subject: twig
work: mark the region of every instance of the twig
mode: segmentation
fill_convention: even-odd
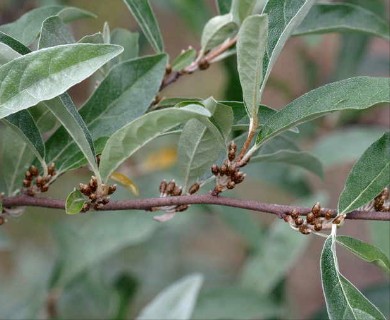
[[[287,214],[291,213],[294,209],[302,216],[306,216],[313,208],[287,205],[270,204],[252,200],[245,200],[211,195],[207,194],[205,195],[198,195],[158,198],[135,199],[127,200],[112,201],[98,211],[138,210],[144,210],[149,211],[156,207],[187,204],[204,204],[219,205],[233,207],[277,215],[280,218]],[[5,197],[2,201],[5,208],[20,206],[29,206],[59,209],[65,210],[65,201],[63,200],[46,198],[32,197],[25,195],[10,197]],[[390,221],[390,212],[362,211],[353,211],[347,215],[346,219],[357,220],[367,220]],[[323,213],[330,209],[334,217],[338,211],[331,209],[323,208]]]

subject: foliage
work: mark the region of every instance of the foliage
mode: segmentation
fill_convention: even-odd
[[[103,31],[85,35],[77,41],[70,28],[71,21],[97,17],[87,10],[59,5],[41,6],[0,27],[0,225],[22,213],[25,208],[5,206],[2,201],[20,195],[41,198],[50,187],[49,195],[65,199],[66,220],[44,220],[40,227],[54,229],[57,254],[54,258],[42,248],[36,256],[26,249],[15,258],[15,274],[25,276],[23,292],[6,277],[0,295],[0,318],[40,318],[45,306],[48,318],[121,318],[154,319],[287,318],[291,304],[285,296],[286,280],[290,269],[307,250],[309,242],[305,235],[325,237],[320,262],[321,279],[328,317],[332,319],[385,319],[387,315],[339,272],[336,243],[345,248],[362,260],[377,265],[388,275],[390,268],[389,256],[379,248],[380,243],[370,244],[348,236],[336,236],[337,230],[355,210],[389,211],[390,133],[380,128],[336,128],[319,139],[314,138],[326,127],[324,119],[334,119],[343,127],[342,115],[349,114],[358,119],[371,107],[390,103],[390,78],[371,75],[355,76],[357,70],[344,69],[332,75],[337,81],[322,84],[293,99],[278,111],[264,105],[266,87],[276,84],[272,73],[288,40],[293,37],[342,32],[344,37],[364,35],[389,41],[389,22],[376,11],[358,1],[347,3],[318,3],[314,0],[215,0],[216,14],[203,25],[198,50],[189,47],[176,56],[170,56],[155,11],[173,6],[193,29],[208,13],[206,5],[199,6],[199,18],[187,14],[199,3],[191,0],[150,3],[146,0],[122,0],[121,7],[133,15],[141,33],[103,25]],[[297,204],[314,204],[321,196],[310,191],[305,171],[326,179],[329,167],[356,160],[338,200],[337,216],[331,216],[317,203],[304,219],[293,212],[283,212],[284,221],[268,223],[229,207],[222,209],[199,205],[161,227],[143,212],[101,212],[82,216],[80,212],[103,210],[109,202],[133,197],[152,198],[163,174],[173,178],[160,184],[161,198],[212,191],[214,196],[230,191],[239,198],[254,191],[236,186],[245,179],[263,189],[254,196],[279,202],[300,198]],[[219,219],[240,239],[245,257],[235,269],[234,275],[219,274],[218,267],[205,267],[196,255],[184,262],[176,254],[194,232],[206,232],[214,218]],[[212,97],[183,97],[180,92],[161,100],[165,88],[179,80],[222,60],[235,62],[229,80],[241,86],[234,95],[242,96],[241,101],[226,101]],[[184,204],[147,208],[165,212],[155,220],[165,221],[189,207]],[[79,106],[71,88],[84,84],[90,78],[90,96]],[[0,232],[0,250],[10,248],[13,239],[2,225]],[[153,292],[141,292],[138,283],[148,289],[153,282]],[[31,275],[24,267],[25,263],[36,267]],[[311,142],[313,153],[300,149]],[[152,300],[156,287],[164,290]],[[227,244],[218,254],[228,252],[231,248]],[[353,77],[338,78],[344,71]],[[27,213],[19,222],[29,221]],[[151,49],[152,55],[139,54]],[[138,293],[143,299],[133,300]],[[111,185],[114,180],[123,186]]]

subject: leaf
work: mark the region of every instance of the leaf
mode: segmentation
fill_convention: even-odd
[[[187,190],[191,185],[202,177],[206,172],[209,173],[211,165],[218,159],[222,152],[226,151],[226,145],[225,141],[219,141],[214,132],[206,125],[195,119],[187,122],[182,131],[178,145],[179,166],[184,174],[184,190]],[[233,118],[233,114],[230,108],[220,105],[212,99],[208,99],[203,102],[205,106],[212,115],[211,120],[219,129],[226,140],[229,135]]]
[[[102,152],[100,163],[100,170],[103,180],[106,181],[107,179],[117,167],[135,152],[148,142],[152,140],[164,132],[175,127],[179,124],[187,121],[191,119],[197,119],[205,121],[210,115],[208,111],[198,105],[190,105],[182,108],[170,108],[152,112],[134,120],[113,134],[108,140],[105,147]]]
[[[341,110],[354,109],[360,110],[368,108],[376,104],[386,102],[390,102],[390,94],[388,89],[390,84],[390,79],[386,78],[364,77],[356,77],[328,84],[307,93],[293,101],[272,117],[265,123],[257,138],[257,147],[265,141],[283,131],[300,124],[317,118],[328,113]]]
[[[111,33],[111,44],[121,45],[124,49],[123,53],[116,58],[117,62],[121,62],[136,58],[138,57],[139,53],[139,34],[131,32],[126,29],[120,28],[115,28]]]
[[[264,58],[262,83],[260,89],[260,98],[264,89],[265,85],[273,67],[282,49],[295,28],[300,24],[316,1],[317,0],[268,0],[264,8],[262,13],[268,15],[269,24],[268,27],[268,40],[267,47]]]
[[[128,246],[134,246],[146,240],[151,236],[157,225],[143,212],[133,212],[132,213],[126,212],[117,213],[109,212],[100,213],[97,215],[87,216],[80,216],[74,224],[66,224],[57,225],[54,233],[58,242],[60,255],[59,260],[60,267],[58,276],[52,284],[55,287],[60,288],[66,286],[77,276],[88,269],[96,267],[103,259],[113,255],[120,250]],[[124,197],[127,196],[127,192],[125,192]],[[118,194],[119,190],[115,193]]]
[[[209,20],[204,27],[201,38],[201,50],[202,54],[209,50],[214,48],[222,43],[229,38],[233,37],[237,33],[238,29],[238,25],[232,20],[233,16],[229,13],[221,16],[216,16]]]
[[[1,145],[2,145],[1,152],[1,162],[0,171],[2,179],[0,180],[4,181],[6,189],[6,194],[9,196],[13,195],[15,191],[22,187],[22,182],[26,171],[34,158],[33,154],[25,141],[18,136],[15,136],[14,132],[11,128],[7,127],[3,130],[1,137],[2,138]]]
[[[267,154],[263,154],[251,157],[251,163],[260,162],[281,162],[301,167],[313,173],[322,178],[323,178],[323,170],[321,161],[315,156],[308,152],[302,151],[282,150],[276,151],[278,152]]]
[[[20,54],[23,55],[31,52],[31,50],[27,47],[25,46],[15,39],[11,37],[0,31],[0,42],[5,44]]]
[[[246,261],[241,277],[241,283],[245,288],[253,290],[262,294],[268,294],[286,274],[287,271],[298,258],[300,254],[308,243],[308,238],[303,236],[297,232],[292,232],[290,227],[285,223],[281,221],[275,221],[272,225],[267,234],[263,239],[256,253]]]
[[[270,298],[272,297],[260,295],[258,292],[237,287],[229,287],[225,288],[220,288],[210,289],[203,293],[201,292],[193,314],[192,319],[202,320],[200,319],[208,320],[231,319],[239,320],[258,319],[281,318],[283,309]]]
[[[99,153],[104,149],[96,144],[100,137],[108,137],[125,125],[143,114],[147,109],[158,92],[165,71],[165,67],[167,59],[165,55],[156,55],[123,62],[113,67],[107,76],[80,110],[80,113],[92,135],[96,148],[96,152]],[[59,172],[75,168],[83,164],[81,154],[77,155],[77,148],[70,137],[63,128],[60,128],[50,137],[46,144],[48,152],[47,157],[50,161],[55,162]]]
[[[158,53],[164,52],[164,47],[163,42],[158,24],[148,1],[149,0],[141,0],[143,1],[135,0],[123,0],[133,15],[144,34],[146,38],[149,42],[154,50]]]
[[[341,245],[349,250],[357,256],[362,259],[368,262],[376,264],[384,270],[390,273],[390,261],[388,257],[378,248],[373,245],[351,237],[345,236],[337,236],[336,241]]]
[[[194,274],[185,277],[171,285],[160,293],[157,297],[142,310],[136,319],[138,320],[157,319],[164,320],[162,319],[170,320],[172,319],[189,320],[191,316],[196,303],[197,297],[203,282],[203,276],[199,274]]]
[[[97,32],[97,33],[89,35],[87,35],[81,38],[78,42],[79,43],[87,43],[98,44],[102,44],[104,43],[103,36],[101,32]],[[118,58],[113,58],[116,59]]]
[[[7,45],[3,43],[0,42],[0,66],[20,56],[21,55]]]
[[[75,41],[69,29],[58,16],[53,16],[48,18],[43,22],[38,43],[38,47],[39,49],[57,46],[58,45],[74,43]]]
[[[334,236],[330,235],[325,242],[324,245],[321,256],[321,276],[324,294],[329,317],[331,319],[339,320],[346,319],[359,319],[363,320],[372,319],[385,319],[382,313],[369,301],[364,297],[358,289],[339,273],[335,247],[335,241]]]
[[[110,45],[78,44],[71,44],[41,50],[27,54],[12,61],[0,67],[0,118],[4,117],[30,107],[41,101],[51,99],[61,94],[74,85],[88,77],[108,61],[117,55],[122,51],[121,47]]]
[[[232,0],[216,0],[216,4],[219,14],[222,15],[229,13],[231,8],[232,2]]]
[[[329,167],[348,162],[356,161],[369,146],[383,134],[383,128],[375,127],[355,127],[332,131],[327,135],[317,140],[317,142],[312,151],[313,154],[320,158],[324,166]],[[338,152],[334,152],[334,150],[338,150]]]
[[[190,48],[184,51],[173,60],[172,65],[172,70],[175,71],[179,71],[184,69],[188,66],[195,60],[196,56],[196,50],[192,48]]]
[[[45,133],[53,129],[57,122],[55,117],[46,106],[44,102],[42,102],[31,108],[27,111],[29,111],[41,133]]]
[[[96,177],[100,180],[99,172],[96,161],[94,147],[91,135],[83,120],[78,112],[69,95],[66,93],[50,101],[46,102],[46,104],[49,109],[59,121],[72,138],[74,142],[82,152],[92,169]]]
[[[11,115],[10,115],[3,119],[18,136],[26,142],[30,149],[39,160],[42,163],[44,163],[45,153],[45,146],[43,140],[35,122],[28,110],[23,110]]]
[[[80,213],[83,206],[87,201],[86,200],[82,193],[78,189],[74,189],[67,197],[65,203],[65,208],[66,214],[72,215]]]
[[[233,0],[231,6],[231,10],[229,11],[233,14],[233,19],[236,23],[240,24],[244,21],[246,17],[252,14],[254,7],[256,3],[256,0]]]
[[[41,29],[42,23],[49,17],[59,15],[65,23],[78,19],[83,18],[96,17],[92,13],[73,7],[55,6],[46,6],[31,10],[14,22],[0,26],[0,31],[5,33],[19,41],[26,46],[30,45],[37,37]]]
[[[138,196],[139,196],[139,190],[136,184],[129,178],[125,175],[118,172],[114,172],[110,177],[110,179],[119,183],[132,193],[133,195]]]
[[[345,186],[339,198],[338,209],[339,214],[345,214],[357,209],[363,205],[365,205],[381,192],[389,183],[390,171],[390,132],[387,132],[379,139],[372,144],[363,154],[353,167],[346,181]]]
[[[385,39],[390,39],[389,26],[387,22],[382,18],[374,13],[359,6],[347,3],[336,3],[332,4],[320,4],[313,6],[304,20],[294,31],[294,35],[317,34],[332,32],[360,32],[381,37]]]
[[[268,17],[265,15],[253,15],[244,20],[239,33],[237,45],[237,66],[241,85],[243,93],[243,98],[248,114],[252,123],[254,117],[257,121],[258,106],[261,98],[259,89],[262,81],[263,73],[263,60],[265,52],[268,33]]]

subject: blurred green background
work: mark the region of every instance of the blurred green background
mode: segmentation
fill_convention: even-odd
[[[240,319],[322,319],[326,316],[320,311],[324,304],[321,288],[319,262],[323,238],[300,235],[272,216],[235,209],[210,206],[194,206],[163,225],[153,221],[151,214],[136,211],[65,216],[64,212],[30,207],[18,218],[12,219],[0,229],[0,319],[46,318],[53,313],[51,301],[55,301],[61,319],[100,319],[132,317],[162,289],[183,276],[196,272],[202,273],[206,279],[193,317],[208,319],[229,318]],[[248,180],[228,196],[252,199],[273,203],[311,205],[318,201],[324,206],[335,207],[346,177],[353,163],[361,154],[390,124],[389,108],[381,106],[365,111],[332,114],[300,128],[301,134],[289,136],[304,149],[312,152],[322,160],[325,168],[325,180],[320,179],[298,168],[278,163],[258,163],[247,166]],[[278,109],[296,97],[325,83],[357,75],[389,76],[389,44],[383,40],[356,34],[331,34],[291,39],[277,62],[266,89],[263,103]],[[217,11],[213,0],[152,0],[169,55],[173,58],[190,45],[198,49],[202,27]],[[75,22],[71,26],[77,39],[102,30],[104,22],[108,22],[111,30],[119,26],[136,32],[139,28],[121,0],[80,0],[58,1],[0,0],[0,24],[11,22],[26,12],[40,5],[61,4],[76,6],[97,14],[97,18]],[[134,180],[140,190],[140,197],[158,196],[158,186],[162,179],[182,180],[174,161],[178,137],[169,136],[150,143],[121,169]],[[214,97],[221,100],[241,100],[241,94],[234,57],[213,65],[207,70],[183,77],[161,93],[163,97]],[[342,273],[376,303],[386,315],[390,315],[389,279],[377,267],[363,262],[340,248],[338,252]],[[375,243],[390,256],[390,223],[348,221],[339,233]],[[63,198],[79,183],[89,180],[89,171],[83,169],[68,173],[56,181],[49,193],[51,197]],[[388,13],[389,1],[373,0],[350,0],[382,15]],[[74,100],[80,105],[90,94],[89,83],[83,83],[71,90]],[[142,35],[140,41],[142,55],[152,53]],[[123,199],[135,197],[125,189],[120,189],[115,197]],[[55,289],[50,286],[58,276],[61,286]]]

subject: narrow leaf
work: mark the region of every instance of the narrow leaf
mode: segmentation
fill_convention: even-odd
[[[20,54],[6,44],[0,42],[0,66],[20,56]]]
[[[196,56],[196,50],[192,48],[188,48],[190,49],[185,50],[172,61],[172,70],[177,71],[179,71],[187,67],[188,66],[195,60]]]
[[[220,143],[212,130],[204,124],[195,119],[189,121],[184,127],[178,144],[179,166],[184,174],[184,191],[189,187],[206,173],[209,173],[211,166],[226,149],[226,143]],[[210,120],[217,126],[223,134],[226,139],[229,135],[233,118],[232,110],[218,104],[213,99],[209,99],[204,102],[205,107],[211,112],[212,116]]]
[[[43,22],[38,43],[38,47],[39,49],[57,46],[59,45],[66,44],[74,43],[75,41],[69,29],[58,16],[53,16],[48,18]]]
[[[301,24],[294,30],[294,35],[317,34],[332,32],[359,32],[381,37],[385,39],[390,39],[390,32],[388,22],[374,13],[359,6],[347,3],[336,3],[332,4],[320,4],[313,6],[308,14]]]
[[[384,320],[385,318],[381,312],[368,300],[362,295],[358,289],[339,273],[335,247],[335,243],[334,236],[330,235],[325,242],[324,245],[321,256],[321,275],[324,294],[329,317],[331,320],[356,319],[356,320],[379,319]]]
[[[202,34],[201,41],[201,49],[202,53],[214,48],[222,43],[229,38],[233,37],[237,33],[238,29],[238,25],[233,21],[233,17],[231,13],[220,16],[216,16],[209,20],[204,27]]]
[[[390,273],[390,260],[380,249],[375,246],[357,239],[351,237],[345,236],[337,236],[336,241],[341,245],[349,250],[360,258],[368,262],[376,264],[384,270]]]
[[[110,135],[125,125],[143,114],[148,108],[158,91],[165,71],[165,67],[167,60],[166,55],[162,55],[150,56],[123,62],[112,68],[107,76],[80,110],[81,115],[93,137],[97,153],[101,152],[105,141]],[[81,155],[77,155],[78,150],[70,136],[66,132],[64,128],[60,128],[47,140],[47,157],[50,161],[54,161],[57,165],[59,172],[78,167],[83,164]],[[103,144],[96,143],[100,138]],[[115,121],[111,120],[115,117]]]
[[[258,136],[256,141],[258,145],[281,132],[299,124],[309,121],[331,112],[350,109],[365,109],[379,103],[390,102],[390,93],[388,89],[390,85],[390,79],[386,78],[364,77],[356,77],[328,84],[307,93],[293,101],[273,116],[265,123]]]
[[[144,34],[154,50],[158,53],[164,52],[164,47],[163,42],[158,24],[148,1],[149,0],[123,0],[133,15]]]
[[[240,24],[244,21],[247,16],[251,15],[253,10],[256,3],[256,0],[233,0],[231,6],[231,12],[233,16],[233,20],[239,24]]]
[[[263,14],[267,14],[269,19],[268,38],[267,48],[264,59],[263,70],[263,79],[260,90],[260,96],[262,95],[266,82],[277,59],[282,49],[295,28],[300,24],[316,1],[317,0],[268,0],[263,10]]]
[[[41,101],[51,99],[61,94],[74,85],[88,77],[108,61],[120,53],[123,49],[117,46],[109,45],[77,44],[67,45],[44,49],[24,55],[0,67],[0,118],[4,117],[30,107]]]
[[[387,132],[379,139],[372,144],[363,154],[353,167],[346,181],[345,186],[340,196],[338,206],[338,210],[341,215],[352,211],[366,204],[381,192],[390,182],[390,132]]]
[[[0,30],[19,41],[26,46],[30,45],[37,37],[41,29],[42,23],[49,17],[57,15],[60,15],[64,22],[68,22],[82,18],[94,17],[96,16],[87,11],[72,7],[56,6],[45,6],[31,10],[14,22],[0,26]]]
[[[187,320],[191,319],[191,316],[196,303],[197,297],[203,282],[203,276],[199,274],[192,274],[194,275],[187,276],[176,282],[164,290],[150,303],[142,310],[136,320],[152,320],[156,319],[165,320],[178,319],[183,320]]]
[[[114,172],[110,177],[110,179],[119,183],[136,196],[140,195],[139,194],[139,190],[136,184],[129,178],[125,175],[121,173],[117,172]]]
[[[232,1],[233,0],[216,0],[216,4],[219,14],[222,15],[229,13],[231,9]]]
[[[45,153],[45,146],[43,140],[34,120],[28,110],[22,110],[3,119],[18,136],[27,143],[31,150],[34,154],[39,159],[41,163],[44,163]]]
[[[307,170],[313,173],[322,178],[323,178],[323,170],[321,161],[315,156],[309,152],[301,151],[284,150],[280,150],[274,153],[257,155],[258,156],[251,157],[251,163],[260,162],[280,162],[289,164],[297,166]]]
[[[82,193],[78,190],[76,189],[70,193],[67,197],[65,203],[65,208],[66,214],[72,215],[80,213],[83,206],[86,202],[86,200]]]
[[[23,55],[31,52],[31,50],[27,47],[15,39],[0,31],[0,42],[5,44],[20,54]]]
[[[250,118],[257,118],[258,105],[260,104],[260,86],[263,79],[263,60],[266,48],[268,32],[268,17],[265,15],[254,15],[246,18],[240,29],[237,45],[237,60],[239,77],[243,93],[243,97],[248,114]]]
[[[120,28],[115,28],[111,33],[111,44],[121,45],[125,49],[117,58],[113,59],[118,61],[116,62],[121,62],[136,58],[138,57],[139,53],[139,34],[137,33],[131,32],[126,29]]]
[[[103,179],[105,182],[118,166],[145,144],[166,131],[173,128],[179,124],[187,121],[193,119],[205,120],[210,116],[210,112],[198,105],[191,105],[181,108],[170,108],[152,112],[134,120],[113,134],[108,140],[105,147],[102,152],[100,163],[100,171]]]

